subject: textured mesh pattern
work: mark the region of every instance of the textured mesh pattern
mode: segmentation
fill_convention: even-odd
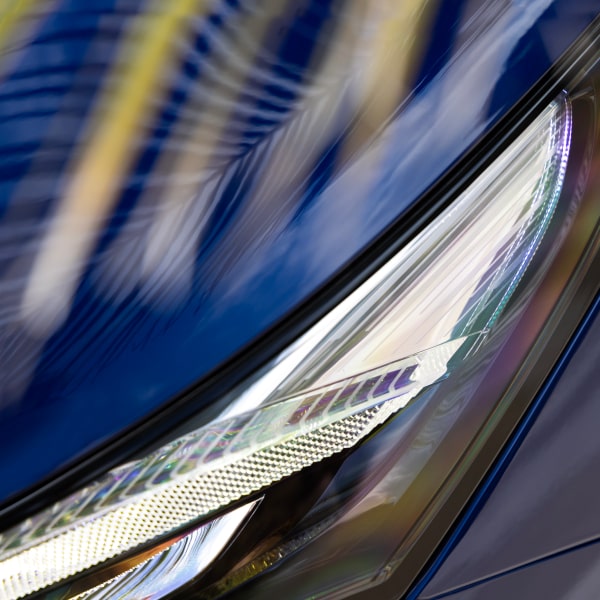
[[[392,413],[403,407],[423,389],[445,373],[448,360],[465,341],[461,338],[351,378],[309,391],[208,426],[178,440],[138,461],[122,465],[96,484],[82,490],[0,536],[0,600],[19,598],[54,584],[189,525],[214,511],[261,489],[301,469],[354,445]]]
[[[122,505],[137,500],[147,492],[157,493],[161,487],[177,485],[202,473],[222,473],[224,468],[252,455],[259,457],[266,448],[273,452],[285,442],[303,437],[371,408],[389,402],[399,408],[445,372],[447,361],[464,340],[454,340],[443,345],[352,378],[285,399],[277,403],[212,424],[175,441],[138,461],[122,465],[109,473],[95,485],[85,488],[34,517],[22,527],[13,528],[0,536],[0,552],[3,559],[57,535],[76,524],[80,525]],[[275,464],[271,462],[263,467],[278,472]],[[307,444],[305,449],[311,457],[313,448]],[[221,485],[215,478],[215,486]]]
[[[159,451],[109,472],[101,481],[69,497],[0,536],[0,600],[16,599],[36,592],[189,525],[212,512],[354,444],[447,372],[449,361],[469,338],[461,356],[475,348],[477,340],[493,325],[535,253],[554,210],[564,174],[571,125],[556,126],[557,103],[552,105],[445,213],[322,320],[327,325],[314,325],[316,343],[293,365],[297,385],[285,378],[283,386],[255,395],[254,410],[221,420],[172,442]],[[400,355],[403,348],[410,357],[381,366],[383,361]],[[336,376],[321,377],[321,370],[332,368]],[[406,350],[403,340],[413,340]],[[415,268],[420,277],[411,277]],[[277,362],[267,368],[277,370]]]
[[[64,597],[71,597],[71,590],[75,595],[71,600],[81,600],[91,598],[103,600],[107,598],[156,600],[165,596],[189,582],[205,570],[238,533],[259,501],[252,501],[206,523],[144,561],[111,579],[81,593],[77,585],[73,588],[65,589]]]
[[[0,599],[5,600],[22,597],[39,590],[54,582],[62,580],[155,538],[160,535],[197,519],[198,515],[205,514],[257,490],[309,465],[353,445],[388,416],[389,412],[376,407],[306,435],[258,452],[239,462],[162,489],[160,493],[150,495],[91,520],[84,526],[78,526],[38,545],[17,553],[0,564]]]

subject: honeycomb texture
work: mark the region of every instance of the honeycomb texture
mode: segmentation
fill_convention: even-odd
[[[83,525],[78,525],[25,550],[15,549],[12,554],[0,564],[0,600],[7,600],[24,597],[157,538],[167,532],[192,523],[198,518],[266,486],[301,469],[353,445],[389,415],[389,407],[376,407],[286,442],[257,452],[234,464],[164,487],[159,493],[143,495],[136,501],[92,518]]]

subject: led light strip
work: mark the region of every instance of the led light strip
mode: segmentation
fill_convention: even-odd
[[[141,460],[112,471],[102,482],[67,498],[22,527],[15,528],[0,537],[0,599],[20,597],[67,578],[187,525],[212,512],[314,463],[354,445],[426,387],[444,375],[448,361],[464,343],[464,337],[379,369],[283,401],[202,429]]]
[[[256,500],[240,507],[202,526],[140,564],[113,578],[74,596],[72,600],[91,600],[95,598],[116,598],[131,597],[149,600],[160,598],[175,590],[204,571],[234,537],[257,504]]]
[[[449,374],[449,368],[479,344],[500,313],[527,268],[547,227],[561,191],[570,141],[570,111],[566,98],[552,104],[440,217],[259,374],[225,399],[227,410],[215,421],[141,459],[118,467],[97,482],[0,535],[0,600],[13,600],[46,589],[131,552],[139,552],[182,533],[217,510],[246,497],[295,472],[353,446],[437,380]]]

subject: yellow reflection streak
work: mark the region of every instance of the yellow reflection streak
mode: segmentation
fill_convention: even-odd
[[[44,334],[57,327],[66,315],[71,299],[75,292],[80,273],[97,240],[99,232],[116,199],[123,180],[136,155],[132,150],[132,143],[148,118],[155,111],[157,90],[162,88],[165,71],[177,58],[176,44],[188,19],[196,15],[205,8],[203,0],[157,0],[129,31],[123,51],[92,118],[90,139],[81,156],[76,159],[68,186],[36,258],[21,306],[21,314],[32,332]]]
[[[181,282],[181,271],[188,273],[193,266],[196,244],[210,213],[211,204],[208,193],[198,196],[214,168],[210,167],[239,99],[244,91],[259,53],[270,33],[273,22],[288,9],[287,0],[265,5],[265,9],[239,26],[243,28],[244,47],[240,49],[240,42],[235,40],[233,45],[221,59],[220,74],[217,84],[211,90],[206,105],[197,117],[196,122],[186,140],[178,150],[173,164],[169,166],[169,157],[164,155],[158,170],[169,174],[150,228],[142,265],[142,277],[153,279],[157,270],[163,275],[166,269],[160,269],[160,265],[171,258],[169,251],[180,238],[177,248],[178,269],[172,275]],[[202,203],[194,221],[195,229],[190,236],[180,234],[196,202]],[[191,126],[184,120],[178,123],[176,138],[185,137],[185,129]],[[205,150],[200,156],[193,150],[199,146]]]
[[[346,154],[353,154],[366,142],[383,127],[405,97],[406,91],[412,87],[411,77],[414,66],[420,62],[415,60],[415,54],[421,53],[423,43],[428,37],[422,33],[428,25],[432,14],[432,3],[428,0],[408,0],[401,2],[394,0],[386,0],[367,4],[366,22],[371,26],[364,28],[364,35],[358,50],[358,65],[360,77],[355,78],[354,90],[356,103],[358,108],[358,120],[346,146]]]
[[[6,42],[12,37],[16,29],[16,25],[26,17],[31,10],[38,2],[38,0],[6,0],[0,4],[0,51],[6,46]]]

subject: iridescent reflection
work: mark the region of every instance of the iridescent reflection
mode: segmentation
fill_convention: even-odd
[[[85,488],[36,515],[23,527],[17,525],[0,536],[0,579],[16,591],[9,598],[35,592],[194,523],[199,518],[353,446],[395,413],[415,403],[427,406],[427,400],[419,397],[427,388],[452,375],[491,333],[546,232],[560,196],[571,139],[571,103],[563,96],[547,108],[515,142],[428,227],[287,350],[241,392],[233,390],[225,414],[139,460],[119,466],[94,485]],[[398,361],[397,354],[408,345],[419,352]],[[243,415],[240,409],[255,409]],[[379,366],[368,369],[372,360]]]
[[[75,600],[96,600],[114,598],[125,600],[132,600],[142,598],[146,600],[157,600],[164,597],[198,577],[219,555],[239,531],[240,527],[258,503],[252,502],[210,522],[177,541],[151,558],[103,584],[71,597]]]

